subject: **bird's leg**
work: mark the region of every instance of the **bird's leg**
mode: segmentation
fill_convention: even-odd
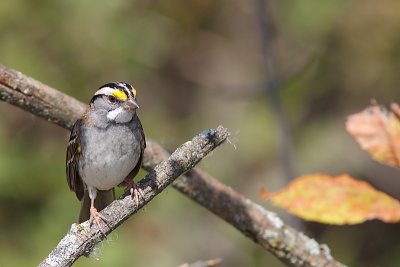
[[[100,219],[101,219],[105,222],[107,222],[105,217],[98,212],[94,205],[95,198],[91,198],[90,216],[90,217],[89,221],[91,225],[92,224],[94,220],[95,221],[100,231],[104,234],[104,232],[101,226],[100,225]]]
[[[126,188],[124,189],[127,191],[129,190],[131,194],[131,198],[135,200],[136,205],[138,208],[139,202],[139,198],[140,196],[143,200],[145,198],[143,190],[131,179],[127,178],[126,178],[123,183],[123,184]]]

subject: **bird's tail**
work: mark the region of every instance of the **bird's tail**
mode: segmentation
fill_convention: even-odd
[[[100,211],[110,204],[111,202],[115,200],[115,193],[114,188],[106,191],[102,191],[98,190],[97,195],[95,201],[95,208],[99,211]],[[90,211],[91,201],[87,190],[86,189],[81,203],[81,208],[79,216],[79,223],[81,223],[89,219],[90,217]]]

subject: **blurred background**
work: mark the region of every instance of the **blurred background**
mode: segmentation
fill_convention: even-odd
[[[400,227],[375,221],[353,226],[326,226],[315,223],[300,223],[282,210],[273,207],[259,196],[260,187],[278,191],[292,178],[303,174],[322,172],[337,175],[345,172],[357,178],[365,180],[396,198],[400,198],[399,171],[375,163],[357,145],[344,130],[344,121],[347,115],[361,110],[374,99],[383,104],[399,101],[400,67],[400,1],[347,0],[259,1],[212,1],[208,0],[174,1],[138,1],[118,0],[100,1],[1,0],[0,5],[0,63],[20,71],[79,99],[86,103],[99,86],[111,81],[131,82],[138,89],[139,112],[146,134],[171,150],[204,129],[223,124],[233,133],[230,144],[225,144],[202,162],[201,167],[226,184],[264,206],[277,212],[289,223],[329,246],[337,259],[350,266],[400,266]],[[65,176],[65,153],[69,132],[10,105],[0,102],[0,266],[35,266],[51,251],[77,218],[80,205],[74,194],[69,191]],[[112,234],[108,240],[99,245],[91,258],[81,258],[74,266],[177,266],[182,263],[219,257],[223,259],[223,266],[284,266],[279,261],[224,222],[170,187]]]

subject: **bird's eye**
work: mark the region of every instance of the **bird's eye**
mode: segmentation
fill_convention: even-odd
[[[107,97],[109,98],[107,98],[110,103],[115,103],[116,101],[116,97],[111,95],[109,96]]]

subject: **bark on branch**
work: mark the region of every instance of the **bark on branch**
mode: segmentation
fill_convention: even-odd
[[[241,232],[289,266],[318,266],[335,267],[344,265],[334,259],[326,245],[320,245],[314,240],[284,224],[280,218],[275,214],[258,205],[199,169],[192,169],[173,183],[173,187],[232,225]],[[80,117],[84,110],[86,105],[69,96],[62,93],[16,71],[0,65],[0,99],[24,109],[46,120],[51,121],[65,128],[70,129],[76,119]],[[147,170],[151,170],[159,163],[169,157],[169,152],[157,143],[146,137],[147,143],[143,167]]]

